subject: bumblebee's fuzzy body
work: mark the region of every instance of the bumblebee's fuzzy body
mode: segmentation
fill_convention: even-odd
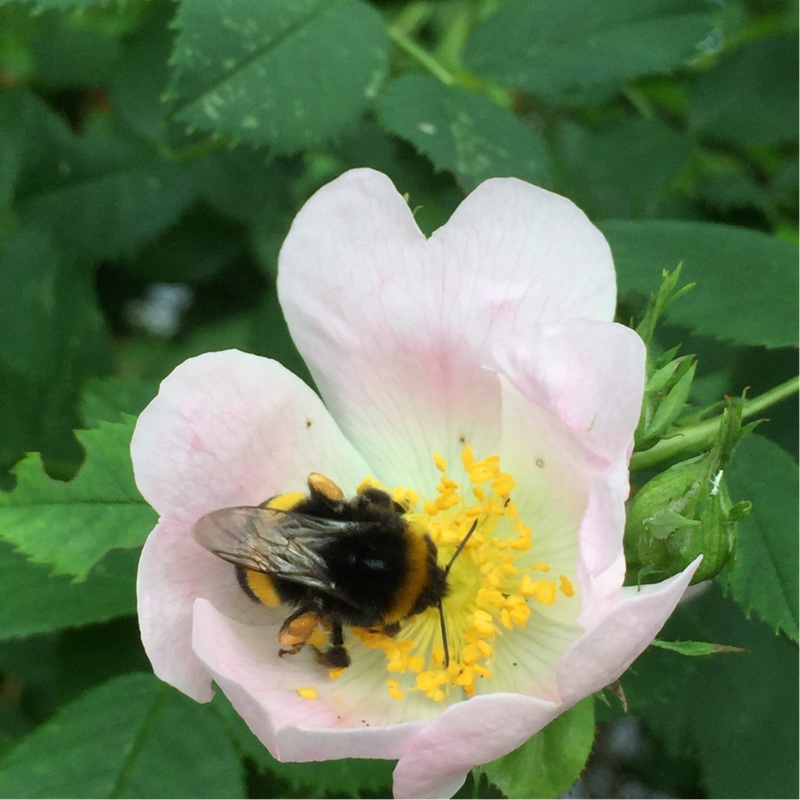
[[[403,517],[403,510],[383,491],[369,487],[350,500],[345,500],[339,487],[328,479],[314,473],[309,478],[309,495],[280,495],[257,507],[225,508],[202,517],[194,526],[195,539],[207,549],[234,564],[241,587],[254,600],[269,606],[287,605],[296,609],[283,624],[279,640],[291,653],[300,650],[320,622],[331,626],[330,646],[324,657],[329,666],[346,666],[351,662],[343,644],[342,625],[376,629],[395,634],[404,620],[431,607],[440,605],[447,592],[446,572],[437,562],[437,548],[429,536],[416,533]]]

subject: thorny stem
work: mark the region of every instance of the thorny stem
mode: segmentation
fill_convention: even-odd
[[[719,429],[720,417],[716,417],[686,428],[667,439],[662,440],[647,450],[633,454],[630,465],[632,470],[646,469],[671,460],[685,453],[699,453],[711,445]],[[780,401],[797,393],[800,386],[800,377],[795,377],[752,399],[744,401],[743,418],[752,417]]]

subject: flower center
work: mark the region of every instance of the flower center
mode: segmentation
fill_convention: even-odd
[[[534,560],[534,534],[531,526],[521,519],[512,497],[516,483],[512,475],[501,470],[499,455],[476,460],[471,447],[467,444],[460,455],[465,479],[461,484],[448,475],[446,460],[436,453],[432,457],[441,476],[434,497],[424,501],[414,490],[400,486],[388,492],[405,511],[407,523],[421,534],[428,533],[438,548],[440,566],[449,566],[448,577],[449,592],[442,603],[449,659],[445,657],[439,611],[434,606],[408,620],[395,638],[366,629],[353,629],[353,634],[367,647],[383,650],[386,656],[387,684],[390,696],[401,701],[409,691],[425,693],[432,701],[442,702],[456,688],[466,697],[476,694],[477,682],[491,680],[497,640],[525,627],[532,612],[530,604],[552,606],[560,595],[567,599],[575,595],[572,583],[566,575],[553,576],[549,563]],[[359,493],[369,486],[385,488],[367,477],[358,488]],[[462,550],[451,563],[454,553],[475,526]]]

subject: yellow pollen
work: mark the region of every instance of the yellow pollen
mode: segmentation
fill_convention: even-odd
[[[296,691],[298,695],[305,699],[312,700],[317,699],[318,695],[316,690],[312,687],[298,687]]]
[[[423,670],[425,665],[425,661],[424,657],[420,655],[416,655],[408,659],[408,669],[413,672],[418,673]]]
[[[472,465],[475,461],[473,451],[471,445],[467,444],[463,447],[461,456],[462,460],[462,464],[465,470],[469,471]]]
[[[428,535],[438,549],[438,563],[444,567],[469,535],[448,573],[448,594],[442,602],[449,650],[446,668],[440,621],[436,605],[401,623],[400,633],[391,637],[377,630],[353,628],[352,633],[364,646],[382,651],[385,661],[387,693],[399,702],[416,693],[423,693],[428,701],[436,703],[473,696],[480,691],[490,690],[495,659],[505,658],[504,642],[528,624],[534,602],[541,607],[565,602],[576,594],[569,576],[558,571],[558,581],[543,576],[552,570],[548,563],[532,560],[540,536],[524,513],[520,514],[522,496],[511,495],[518,490],[514,476],[502,470],[500,457],[494,454],[477,460],[471,446],[465,443],[453,473],[448,473],[448,460],[438,451],[431,455],[438,474],[437,486],[427,486],[419,492],[401,485],[389,490],[368,476],[358,487],[359,493],[372,486],[386,491],[400,507],[411,530]],[[314,632],[324,640],[330,633],[320,630]],[[334,680],[343,670],[330,670]],[[306,698],[307,687],[297,690]]]
[[[478,633],[485,636],[489,636],[493,635],[495,631],[492,617],[487,611],[479,610],[474,612],[472,621],[474,626]]]
[[[418,674],[416,678],[416,684],[419,689],[426,692],[435,689],[448,682],[448,676],[445,670],[434,671],[430,670]]]
[[[391,679],[390,678],[387,682],[388,689],[390,697],[396,700],[400,700],[404,699],[404,693],[401,691],[399,681]]]
[[[497,494],[507,496],[513,489],[516,485],[516,483],[510,475],[502,474],[492,482],[492,487]]]
[[[319,628],[316,628],[307,640],[307,643],[314,647],[320,648],[324,646],[327,640],[327,634]]]
[[[329,678],[334,681],[339,679],[345,672],[345,667],[336,667],[329,670]]]

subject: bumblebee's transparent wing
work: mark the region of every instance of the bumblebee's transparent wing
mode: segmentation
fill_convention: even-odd
[[[195,523],[192,530],[195,540],[206,549],[225,560],[239,566],[296,582],[332,595],[338,596],[330,578],[326,562],[320,552],[321,545],[333,536],[347,535],[348,529],[352,530],[354,524],[344,521],[337,521],[261,507],[235,507],[218,510],[205,515]]]

